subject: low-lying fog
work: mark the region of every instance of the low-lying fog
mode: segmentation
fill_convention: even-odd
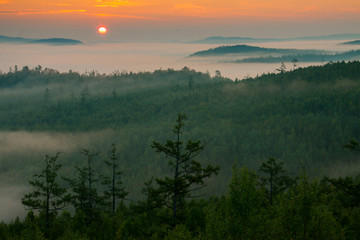
[[[61,152],[58,162],[64,165],[59,175],[70,170],[79,163],[72,160],[82,161],[82,156],[80,155],[81,149],[86,148],[104,155],[105,149],[109,148],[106,143],[116,142],[116,133],[111,130],[103,130],[98,132],[94,131],[85,133],[55,133],[45,132],[5,131],[0,131],[0,222],[13,220],[17,215],[22,219],[25,215],[24,207],[21,203],[21,199],[25,194],[34,190],[28,182],[29,180],[33,180],[32,176],[39,173],[43,168],[45,154],[53,155],[57,152]],[[101,144],[96,140],[101,139]],[[100,157],[98,160],[103,161]]]
[[[91,131],[86,133],[34,132],[18,131],[14,132],[8,131],[0,131],[0,221],[11,221],[18,216],[22,218],[27,214],[21,203],[21,199],[25,194],[34,190],[28,183],[29,180],[33,180],[32,176],[39,173],[42,169],[44,165],[44,155],[48,154],[52,156],[57,152],[61,152],[58,162],[64,165],[58,174],[61,176],[67,176],[71,173],[74,166],[82,166],[83,157],[80,153],[81,149],[85,148],[89,149],[93,152],[99,152],[99,156],[95,164],[99,166],[106,156],[111,142],[117,143],[121,139],[128,139],[127,133],[107,129],[109,130]],[[351,175],[356,174],[359,167],[357,161],[351,162],[347,161],[347,164],[335,165],[329,166],[327,173],[331,176]],[[131,143],[126,143],[117,144],[120,151],[128,148]],[[125,169],[130,163],[121,163],[120,169]],[[124,179],[125,187],[130,181]],[[146,151],[153,151],[150,147]]]
[[[258,74],[273,72],[279,67],[279,63],[220,63],[214,59],[197,59],[187,58],[187,56],[195,52],[220,46],[222,44],[197,44],[175,43],[92,43],[90,44],[71,46],[55,46],[22,44],[0,44],[0,71],[7,72],[11,66],[13,68],[15,64],[20,68],[24,66],[34,67],[38,65],[45,67],[57,69],[62,72],[66,72],[70,69],[82,73],[89,71],[95,70],[101,73],[110,73],[116,70],[124,70],[137,72],[142,71],[152,71],[160,68],[165,69],[169,68],[180,69],[185,66],[203,72],[208,72],[213,75],[219,69],[222,75],[233,79],[237,78],[241,79],[247,76],[255,76]],[[341,51],[348,51],[356,48],[355,46],[347,45],[339,45],[340,41],[289,41],[285,42],[251,43],[247,45],[272,48],[320,49],[318,50]],[[302,67],[322,63],[303,63],[299,62],[297,66]],[[288,69],[291,69],[291,63],[286,63]]]
[[[110,73],[116,70],[137,71],[152,71],[160,68],[165,69],[169,68],[180,69],[185,66],[203,72],[207,71],[212,75],[219,69],[222,75],[233,79],[237,78],[241,79],[245,77],[274,71],[280,64],[256,63],[220,63],[216,60],[187,58],[191,53],[220,46],[213,44],[154,43],[101,43],[96,44],[87,44],[79,46],[61,46],[6,44],[0,44],[0,71],[7,72],[16,65],[21,69],[24,66],[34,67],[40,65],[44,67],[53,68],[63,72],[71,70],[82,72],[96,70],[101,73]],[[43,162],[44,153],[53,154],[58,151],[62,152],[61,159],[70,159],[69,155],[79,154],[81,148],[90,146],[93,150],[97,144],[88,139],[100,139],[106,143],[111,143],[119,137],[110,130],[83,134],[57,133],[1,132],[0,133],[0,220],[7,221],[17,216],[23,217],[25,213],[24,209],[20,202],[21,198],[29,189],[29,184],[24,185],[39,168]],[[354,46],[342,45],[335,41],[319,42],[300,42],[290,41],[288,42],[276,42],[256,44],[248,44],[254,46],[277,48],[315,49],[334,51],[347,51],[355,48]],[[4,105],[6,99],[20,93],[18,90],[5,90],[0,92],[0,99]],[[298,66],[302,67],[323,63],[303,63],[299,62]],[[292,63],[287,63],[287,68],[291,68]],[[32,164],[23,164],[27,161],[33,161]],[[20,169],[25,165],[28,169]],[[38,90],[34,87],[34,92]],[[31,93],[28,88],[27,93]]]

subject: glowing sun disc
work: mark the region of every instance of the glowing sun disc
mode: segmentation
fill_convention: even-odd
[[[103,26],[101,26],[98,28],[98,32],[101,34],[105,34],[107,32],[107,28]]]

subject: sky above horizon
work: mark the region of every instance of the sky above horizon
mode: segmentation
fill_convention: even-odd
[[[341,1],[327,0],[307,0],[297,1],[271,0],[224,0],[220,1],[210,0],[98,0],[0,0],[0,35],[38,38],[63,37],[72,38],[84,41],[172,41],[177,40],[184,41],[195,40],[210,36],[269,37],[291,37],[345,33],[359,33],[360,17],[360,0],[345,0]],[[101,36],[97,34],[96,27],[103,24],[109,28],[108,34]]]

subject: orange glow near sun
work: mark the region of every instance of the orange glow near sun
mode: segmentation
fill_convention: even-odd
[[[101,34],[106,34],[107,32],[107,28],[104,26],[99,26],[98,28],[98,32]]]

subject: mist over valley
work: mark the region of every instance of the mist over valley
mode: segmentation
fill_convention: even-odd
[[[345,40],[315,40],[311,38],[307,40],[297,41],[293,40],[289,41],[284,40],[280,41],[254,43],[246,46],[256,48],[241,54],[216,55],[207,57],[187,57],[197,52],[208,52],[209,49],[228,48],[218,44],[183,43],[139,42],[134,43],[128,42],[109,43],[103,42],[86,42],[81,45],[53,46],[45,44],[22,45],[5,43],[0,43],[0,50],[3,57],[0,60],[0,70],[5,73],[16,65],[20,68],[24,66],[35,67],[39,65],[65,72],[70,70],[82,73],[93,71],[109,74],[115,71],[126,71],[137,72],[171,68],[179,70],[186,66],[197,71],[208,72],[213,76],[218,69],[224,77],[242,79],[249,76],[254,77],[261,74],[275,72],[282,61],[290,69],[292,65],[291,61],[295,58],[300,59],[297,63],[298,67],[304,67],[312,65],[320,65],[330,61],[353,60],[359,59],[356,45],[338,45]],[[347,55],[340,55],[346,52],[350,53]],[[231,49],[237,45],[230,45]]]
[[[296,219],[300,219],[302,195],[311,198],[311,216],[326,216],[312,218],[310,225],[337,226],[333,233],[326,230],[327,234],[355,236],[357,230],[349,230],[335,217],[334,202],[344,198],[356,202],[357,197],[349,197],[336,187],[346,180],[350,190],[357,184],[359,174],[360,96],[360,73],[359,50],[356,45],[346,44],[342,34],[338,39],[311,38],[284,40],[250,41],[245,44],[220,45],[206,41],[201,43],[91,42],[75,45],[55,45],[47,40],[23,44],[0,43],[0,192],[0,237],[13,234],[8,226],[36,222],[34,229],[42,236],[49,235],[67,239],[67,234],[98,239],[114,239],[111,227],[117,226],[119,236],[129,239],[170,236],[177,228],[171,229],[169,222],[179,223],[191,234],[198,236],[194,226],[207,234],[205,239],[212,239],[209,226],[214,222],[219,226],[224,217],[232,223],[245,218],[231,215],[241,200],[246,209],[255,209],[250,215],[264,220],[260,225],[270,229],[285,228],[286,224],[271,225],[273,218],[283,222],[288,205],[294,209]],[[44,162],[55,161],[62,166],[56,170],[58,182],[71,196],[65,195],[68,206],[45,217],[46,210],[26,212],[24,207],[35,203],[25,201],[39,195],[34,191],[35,179],[42,179],[46,173]],[[185,176],[194,182],[196,195],[184,187],[178,218],[174,220],[173,208],[165,207],[173,200],[163,188],[174,173],[173,151],[165,156],[162,151],[176,150],[176,132],[181,140],[179,149],[189,152],[180,156],[194,165],[180,173],[195,171],[195,176]],[[109,160],[116,160],[124,192],[111,213],[108,189],[112,164]],[[282,188],[273,199],[268,189],[266,164],[273,164],[281,170]],[[83,196],[95,196],[96,205],[81,205]],[[90,191],[84,183],[90,179],[94,177]],[[19,236],[28,234],[29,228],[24,226]],[[313,234],[319,232],[317,228],[309,231]],[[76,224],[87,227],[77,229]],[[349,210],[344,202],[342,209]],[[303,231],[302,224],[296,231]],[[358,222],[349,218],[355,226]],[[268,214],[272,208],[274,216]],[[55,227],[44,222],[50,221]]]
[[[206,143],[205,151],[199,157],[199,162],[220,165],[220,175],[208,181],[209,187],[204,194],[225,194],[231,175],[231,167],[234,163],[256,169],[266,159],[273,156],[282,161],[292,174],[296,174],[300,166],[306,166],[308,173],[314,176],[330,173],[334,176],[353,175],[358,162],[356,155],[343,149],[342,145],[359,135],[358,119],[360,66],[358,61],[348,63],[342,62],[289,70],[279,74],[271,73],[238,81],[218,75],[213,76],[185,67],[179,70],[168,69],[134,73],[125,71],[115,71],[110,74],[102,74],[95,71],[80,73],[72,71],[64,72],[40,66],[18,68],[0,75],[0,129],[0,176],[3,191],[9,193],[0,200],[5,203],[18,201],[17,197],[28,189],[27,181],[41,169],[45,155],[60,152],[59,159],[63,166],[62,175],[76,174],[74,167],[84,165],[84,158],[80,153],[84,148],[100,153],[95,163],[100,175],[106,168],[100,163],[108,157],[112,142],[118,146],[124,185],[130,189],[129,198],[135,200],[141,199],[142,183],[153,176],[168,175],[167,162],[151,148],[152,141],[170,139],[174,116],[178,113],[186,113],[189,117],[184,133],[184,139],[200,139]],[[0,212],[14,211],[14,215],[21,215],[20,204],[14,204],[9,207],[4,204]],[[11,214],[3,219],[11,220]]]

